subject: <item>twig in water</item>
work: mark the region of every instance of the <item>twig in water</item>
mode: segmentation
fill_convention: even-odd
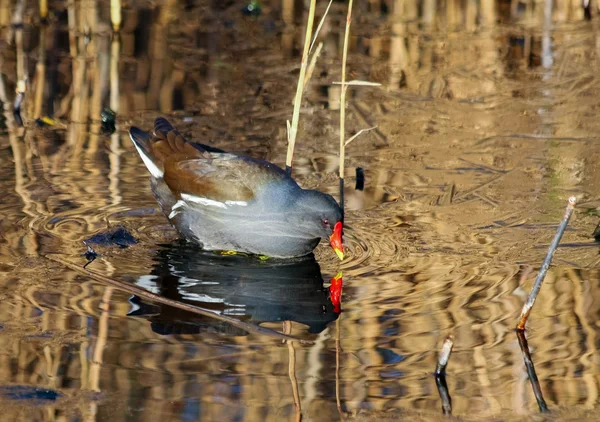
[[[574,210],[576,202],[576,198],[573,196],[568,199],[568,203],[563,218],[551,243],[545,258],[536,278],[534,285],[523,307],[517,326],[517,330],[524,330],[527,320],[541,288],[542,284],[555,252],[558,246]]]
[[[296,341],[302,344],[313,344],[313,342],[296,338],[292,336],[283,334],[265,327],[251,324],[196,306],[170,299],[151,292],[133,284],[123,282],[80,267],[74,264],[70,263],[55,255],[51,254],[44,256],[50,260],[56,262],[80,274],[128,293],[133,294],[153,302],[162,304],[200,315],[216,319],[230,324],[247,332],[261,335],[265,335],[283,340]]]
[[[518,340],[522,353],[528,376],[532,385],[533,391],[539,407],[540,411],[544,413],[549,412],[549,410],[543,397],[542,391],[539,382],[530,353],[526,337],[524,331],[518,329],[516,332]]]
[[[446,367],[448,363],[453,346],[453,338],[450,334],[445,340],[439,355],[438,362],[434,375],[439,394],[442,401],[442,411],[444,415],[451,415],[452,409],[451,397],[449,393],[446,381]]]
[[[297,133],[301,102],[302,102],[302,95],[304,88],[304,82],[307,66],[311,40],[312,30],[314,19],[316,0],[311,0],[310,4],[302,59],[295,99],[291,125],[288,125],[288,146],[286,158],[286,172],[291,175],[292,169],[293,155]]]

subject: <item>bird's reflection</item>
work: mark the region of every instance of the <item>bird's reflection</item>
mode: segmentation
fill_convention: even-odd
[[[307,325],[309,333],[319,333],[338,317],[340,310],[338,297],[324,286],[319,264],[312,255],[294,260],[267,260],[241,255],[224,256],[202,251],[193,245],[184,243],[177,243],[160,248],[155,259],[155,264],[150,275],[139,277],[136,284],[162,296],[184,302],[255,324],[266,322],[293,321]],[[245,331],[222,322],[163,305],[147,303],[135,296],[130,299],[134,309],[128,315],[145,317],[150,320],[154,331],[160,334],[192,334],[209,331],[225,333],[231,335],[246,335]],[[334,277],[336,283],[341,283],[341,275]]]

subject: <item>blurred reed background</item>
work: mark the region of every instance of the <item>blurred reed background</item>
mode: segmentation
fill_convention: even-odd
[[[145,319],[124,317],[132,309],[127,296],[39,258],[56,252],[72,258],[84,253],[80,241],[110,224],[126,221],[150,248],[165,237],[141,165],[125,132],[132,123],[147,128],[158,113],[172,116],[186,135],[284,164],[286,143],[285,121],[291,113],[306,12],[300,1],[261,1],[261,16],[245,16],[246,2],[200,1],[124,2],[118,20],[114,1],[49,2],[46,18],[42,2],[0,0],[0,97],[3,107],[1,154],[0,255],[1,292],[0,383],[29,385],[61,391],[63,399],[35,407],[2,400],[5,420],[157,420],[220,420],[277,421],[295,418],[293,384],[287,374],[291,349],[269,339],[219,334],[160,336]],[[481,417],[536,411],[512,328],[523,300],[518,279],[526,265],[540,262],[531,233],[545,234],[556,204],[560,215],[565,191],[575,186],[596,200],[600,175],[591,170],[599,153],[582,142],[552,146],[540,157],[532,143],[504,146],[499,127],[511,112],[516,128],[558,140],[570,136],[586,141],[599,126],[576,107],[592,108],[597,91],[598,4],[575,1],[356,1],[347,78],[380,82],[384,88],[375,93],[357,88],[348,100],[350,131],[380,125],[349,150],[348,178],[352,180],[355,166],[370,166],[366,192],[350,190],[346,196],[353,228],[348,241],[355,258],[344,264],[345,287],[340,340],[339,400],[346,415],[402,408],[436,413],[439,403],[432,376],[437,348],[449,330],[455,334],[455,350],[448,370],[455,415]],[[595,253],[570,251],[563,255],[562,267],[551,268],[532,319],[529,341],[549,406],[595,409],[599,398],[598,356],[599,278]],[[295,174],[303,183],[336,193],[336,135],[340,90],[338,86],[346,2],[335,2],[319,37],[324,46],[302,108]],[[315,337],[315,346],[294,349],[300,400],[306,420],[335,420],[338,416],[335,400],[335,335],[332,327]],[[489,149],[459,150],[483,162],[476,175],[459,173],[456,167],[425,169],[425,164],[403,164],[431,150],[433,157],[456,153],[459,143],[474,136]],[[98,264],[105,274],[132,280],[152,266],[152,255],[139,249],[129,255],[111,252]],[[460,233],[452,228],[459,216],[484,224],[483,206],[504,217],[493,222],[507,232]],[[538,184],[548,191],[536,204],[544,216],[532,223],[524,202]],[[454,126],[453,145],[440,144],[457,114],[468,115],[466,127]],[[507,181],[486,191],[476,186],[497,177]],[[511,179],[510,168],[524,168],[524,179]],[[321,270],[331,276],[338,270],[325,259]],[[411,152],[397,147],[405,135]],[[536,179],[542,161],[548,177]],[[574,223],[583,231],[592,218]],[[291,334],[307,336],[296,323]],[[318,17],[328,2],[318,1]],[[533,231],[515,231],[528,223]],[[109,109],[116,114],[113,131]]]

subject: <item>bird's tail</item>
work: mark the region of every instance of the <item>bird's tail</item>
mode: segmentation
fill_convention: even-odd
[[[164,164],[167,158],[176,154],[180,160],[199,158],[207,151],[201,145],[189,142],[165,119],[160,117],[155,120],[154,131],[152,134],[146,132],[136,127],[131,127],[129,133],[130,137],[134,144],[144,163],[153,177],[158,179],[163,177],[164,173]]]

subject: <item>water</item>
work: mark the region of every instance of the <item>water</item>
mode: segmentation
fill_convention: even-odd
[[[284,166],[286,146],[285,122],[291,115],[306,13],[283,1],[263,2],[260,17],[243,15],[244,2],[130,3],[123,11],[122,36],[111,39],[108,5],[91,1],[77,4],[69,33],[67,4],[56,5],[49,26],[40,27],[35,9],[25,8],[23,29],[9,27],[14,10],[6,3],[0,4],[2,39],[1,64],[4,111],[0,148],[0,299],[0,399],[6,420],[250,420],[296,420],[296,403],[300,403],[304,420],[327,421],[342,417],[359,420],[441,420],[441,401],[432,375],[443,340],[452,333],[455,345],[447,371],[454,416],[467,420],[597,420],[600,385],[598,360],[600,299],[598,248],[590,236],[598,222],[600,180],[597,112],[600,87],[597,76],[600,36],[595,9],[589,22],[578,4],[449,2],[432,14],[436,2],[358,1],[355,6],[347,78],[382,83],[381,88],[357,87],[348,92],[348,133],[379,126],[348,144],[346,166],[347,258],[342,264],[324,244],[311,259],[282,264],[243,257],[219,257],[203,254],[177,241],[150,192],[147,172],[125,133],[131,124],[148,129],[156,116],[165,115],[188,137],[225,149],[267,159]],[[335,2],[322,32],[323,49],[307,90],[300,125],[294,173],[300,184],[337,195],[339,94],[341,34],[346,5]],[[291,344],[208,317],[191,314],[114,289],[56,261],[84,266],[85,238],[121,226],[138,241],[128,246],[94,245],[99,256],[87,269],[246,323],[287,333],[314,344]],[[528,323],[527,338],[550,416],[540,416],[513,328],[570,195],[576,195],[580,202]],[[11,111],[16,83],[27,74],[28,86],[21,113],[26,128],[19,127]],[[344,283],[340,314],[329,298],[329,281],[342,270]],[[102,132],[101,111],[108,106],[117,112],[116,133]],[[354,190],[356,167],[364,168],[365,190]],[[54,125],[36,125],[35,118],[54,117]],[[318,17],[327,5],[319,1]]]

